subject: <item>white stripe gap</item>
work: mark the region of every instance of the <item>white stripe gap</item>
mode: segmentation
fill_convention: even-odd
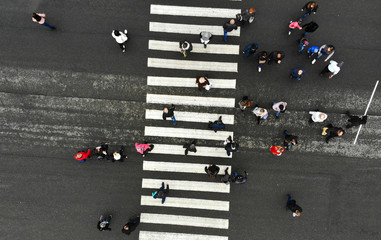
[[[226,158],[232,158],[233,153],[229,156],[228,157],[226,151],[223,147],[219,148],[215,147],[197,146],[197,143],[196,145],[197,153],[191,152],[188,153],[189,156],[213,157]],[[154,144],[154,148],[150,153],[156,154],[177,155],[184,155],[185,150],[182,145],[159,144],[158,144]]]
[[[196,81],[196,77],[194,78],[171,77],[154,76],[147,76],[147,85],[150,86],[176,87],[184,87],[197,88]],[[221,89],[235,89],[236,87],[236,79],[220,79],[208,78],[208,79],[212,84],[212,88]]]
[[[183,233],[161,232],[149,231],[140,231],[139,234],[139,240],[206,240],[204,239],[211,240],[228,240],[228,237],[224,236],[208,235],[195,234]]]
[[[212,182],[190,181],[180,180],[158,179],[153,179],[143,178],[142,181],[142,188],[154,189],[158,189],[161,187],[162,183],[169,184],[170,191],[173,190],[189,191],[204,192],[227,193],[231,192],[230,191],[230,185],[226,185],[225,183],[219,182]]]
[[[222,72],[238,72],[238,62],[220,62],[206,61],[184,60],[174,59],[152,58],[147,58],[147,66],[150,67],[155,68],[176,69],[183,70],[181,71],[188,70],[213,71]]]
[[[149,31],[154,32],[174,33],[177,34],[191,34],[198,35],[203,31],[211,32],[213,35],[218,36],[222,36],[224,35],[223,26],[223,22],[222,21],[220,26],[212,25],[206,25],[184,24],[176,23],[154,22],[150,22],[149,25]],[[237,30],[234,30],[228,33],[228,36],[233,37],[231,36],[238,37],[240,36],[240,27],[238,27]]]
[[[204,174],[206,175],[205,169],[209,164],[187,163],[177,162],[173,162],[151,161],[143,161],[143,170],[146,171],[172,172],[183,173],[187,173]],[[219,175],[224,175],[224,170],[228,167],[228,171],[230,175],[231,171],[231,166],[227,165],[216,165],[220,168]]]
[[[173,5],[161,5],[151,4],[150,9],[150,14],[166,15],[181,16],[203,17],[220,18],[236,18],[236,14],[241,13],[241,9],[216,8],[202,7],[175,6]]]
[[[220,114],[209,113],[189,112],[179,111],[175,111],[175,116],[177,121],[190,122],[204,123],[208,123],[210,121],[214,122],[216,120],[221,116],[224,124],[228,124],[230,125],[234,124],[234,115]],[[146,109],[145,116],[146,119],[159,120],[163,120],[162,118],[163,110],[160,110]]]
[[[149,126],[145,126],[144,136],[168,137],[178,138],[199,139],[212,140],[221,141],[221,145],[229,136],[233,136],[233,132],[227,131],[221,131],[215,132],[212,130],[190,129],[186,128],[170,127],[161,127]]]

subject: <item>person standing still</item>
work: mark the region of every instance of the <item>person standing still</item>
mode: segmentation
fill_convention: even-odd
[[[301,212],[303,211],[301,207],[298,205],[297,205],[295,200],[293,200],[291,195],[289,194],[287,194],[288,199],[287,200],[286,205],[287,209],[291,211],[293,216],[293,217],[297,217],[301,216]]]
[[[233,31],[233,30],[237,30],[237,26],[235,21],[236,20],[232,19],[228,21],[223,25],[224,33],[224,41],[227,42],[227,33]]]
[[[332,60],[331,60],[329,65],[328,65],[321,71],[320,75],[322,76],[326,74],[327,73],[329,73],[329,77],[330,79],[334,76],[340,71],[342,66],[343,66],[344,62],[337,63],[336,61]]]
[[[316,14],[318,7],[318,3],[313,1],[309,1],[309,2],[305,4],[301,10],[302,12],[306,12],[305,13],[299,20],[300,22],[304,20],[305,18],[311,14],[311,13]]]
[[[51,29],[51,30],[55,30],[56,28],[52,26],[47,23],[45,18],[46,16],[46,14],[44,13],[32,13],[32,20],[35,22],[39,23],[39,24],[47,27]]]
[[[163,120],[166,120],[168,116],[169,117],[170,117],[174,126],[178,125],[177,124],[177,123],[176,119],[174,115],[175,105],[173,104],[171,104],[171,107],[166,107],[163,109],[163,113],[162,116]]]
[[[128,39],[127,35],[127,31],[125,28],[124,32],[122,32],[118,30],[113,30],[112,32],[112,36],[116,41],[119,45],[122,50],[122,52],[126,52],[126,48],[125,43],[126,43]]]

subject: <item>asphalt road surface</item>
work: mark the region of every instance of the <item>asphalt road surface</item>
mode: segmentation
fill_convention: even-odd
[[[345,110],[359,116],[364,112],[375,84],[380,75],[379,59],[381,34],[379,28],[381,3],[374,1],[319,1],[318,14],[307,17],[303,22],[316,21],[320,26],[317,31],[307,36],[311,45],[333,44],[336,52],[331,59],[344,64],[340,72],[330,80],[318,75],[328,63],[321,59],[312,65],[306,54],[299,55],[297,42],[303,31],[295,31],[291,36],[287,35],[289,20],[299,18],[304,1],[261,1],[255,2],[222,0],[181,2],[172,0],[162,1],[130,1],[110,0],[81,1],[5,0],[0,5],[3,16],[0,22],[0,154],[1,158],[0,177],[0,239],[123,239],[122,226],[131,217],[141,214],[141,223],[129,239],[211,239],[215,240],[258,239],[381,239],[380,227],[381,131],[381,89],[376,92],[368,113],[368,123],[363,126],[357,145],[353,145],[358,127],[348,129],[343,137],[332,139],[328,145],[321,134],[322,127],[328,123],[344,127],[347,119]],[[129,159],[113,163],[93,158],[79,164],[73,157],[78,150],[94,147],[105,141],[110,142],[110,152],[124,145]],[[209,179],[202,168],[210,163],[228,167],[231,172],[248,170],[248,183],[227,185]],[[286,56],[281,64],[265,65],[258,74],[256,55],[246,58],[240,52],[251,41],[259,44],[259,51],[284,51]],[[239,11],[252,6],[256,8],[255,22],[229,34],[227,44],[223,40],[221,25]],[[269,110],[269,117],[258,125],[251,109],[241,112],[236,103],[247,94],[255,103]],[[271,156],[269,146],[283,144],[283,133],[285,129],[299,137],[299,143],[280,157]],[[171,191],[164,205],[150,197],[162,181],[169,182]],[[113,29],[128,29],[127,52],[123,53],[111,35]],[[303,209],[302,217],[294,218],[284,206],[289,192]],[[161,109],[171,103],[176,105],[177,127],[170,122],[161,120]],[[207,75],[215,87],[208,91],[199,91],[192,83],[197,75]],[[224,151],[223,141],[231,134],[240,144],[239,151],[228,157]],[[31,21],[33,11],[47,13],[47,22],[57,28],[54,32]],[[101,214],[112,214],[111,232],[99,232],[95,226]],[[143,159],[135,150],[134,143],[144,141],[154,143],[155,149]],[[308,124],[309,111],[317,109],[329,114],[326,123]],[[207,129],[208,121],[215,121],[222,114],[227,129],[216,133]],[[178,42],[185,39],[193,43],[193,51],[186,59],[178,51]],[[206,49],[199,45],[199,30],[211,30],[214,36]],[[288,110],[277,119],[271,105],[275,100],[288,102]],[[182,145],[197,138],[198,153],[183,157]],[[306,74],[300,82],[289,78],[290,68],[305,67]]]

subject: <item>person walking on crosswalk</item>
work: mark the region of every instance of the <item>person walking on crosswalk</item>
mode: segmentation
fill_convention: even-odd
[[[220,169],[219,167],[214,164],[210,164],[209,166],[205,166],[205,169],[204,169],[207,174],[211,179],[215,179],[217,176]]]
[[[202,89],[209,90],[211,89],[211,84],[208,78],[206,77],[208,76],[198,76],[196,79],[196,84],[198,88],[199,92],[200,91],[204,90]]]
[[[199,35],[201,43],[205,46],[203,47],[206,48],[208,43],[209,43],[213,36],[212,33],[206,31],[202,31]]]
[[[169,184],[166,184],[166,189],[164,189],[164,182],[162,182],[162,185],[159,190],[153,193],[152,194],[153,198],[155,199],[160,198],[158,199],[162,199],[162,203],[163,205],[165,201],[167,196],[168,196],[169,192]]]
[[[148,152],[153,150],[154,146],[153,144],[147,144],[146,142],[142,144],[140,144],[136,142],[135,145],[135,147],[138,153],[140,153],[144,158]]]
[[[122,50],[122,52],[126,52],[126,48],[125,43],[126,43],[128,39],[127,35],[127,31],[125,28],[124,32],[118,30],[114,30],[112,31],[112,35],[116,41],[119,45]]]
[[[230,185],[230,181],[232,181],[231,177],[228,171],[229,168],[227,167],[224,172],[224,176],[222,176],[220,180],[222,180],[220,181],[228,185],[229,183]]]
[[[220,116],[217,120],[213,122],[209,121],[208,127],[214,131],[215,133],[220,130],[224,130],[225,129],[225,125],[222,120],[222,116]]]
[[[228,21],[223,25],[224,33],[224,41],[227,42],[227,33],[233,31],[233,30],[237,30],[237,26],[235,21],[236,20],[232,19]]]
[[[225,141],[224,143],[226,152],[227,152],[227,156],[230,156],[231,154],[231,152],[235,152],[238,151],[239,145],[236,141],[233,140],[231,136],[229,136]]]
[[[174,115],[175,105],[173,104],[171,104],[171,107],[166,107],[163,109],[163,113],[162,116],[163,120],[165,120],[169,117],[171,118],[173,125],[177,126],[177,122],[176,119]]]
[[[56,28],[52,26],[47,23],[45,17],[46,19],[46,14],[44,13],[32,13],[32,19],[33,21],[38,23],[43,26],[45,26],[51,29],[51,30],[55,30]]]
[[[184,153],[186,157],[188,154],[188,152],[192,152],[196,153],[197,152],[196,145],[196,140],[194,140],[190,143],[187,143],[183,145],[183,148],[185,148],[185,152]]]
[[[185,40],[184,41],[180,41],[179,43],[180,51],[183,55],[185,57],[187,57],[191,51],[192,51],[193,47],[191,43]]]

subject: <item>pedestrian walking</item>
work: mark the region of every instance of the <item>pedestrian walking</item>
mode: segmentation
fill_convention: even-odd
[[[285,149],[281,146],[271,146],[270,150],[272,154],[274,154],[276,156],[281,156]]]
[[[304,70],[306,69],[300,68],[296,68],[292,69],[290,74],[290,78],[295,78],[297,80],[301,80],[301,79],[306,71]]]
[[[113,162],[117,161],[121,162],[125,161],[123,160],[128,158],[124,153],[124,146],[121,146],[121,149],[119,151],[115,151],[112,155],[111,157],[111,161]]]
[[[208,91],[212,88],[212,84],[207,77],[208,76],[198,76],[196,79],[196,84],[198,88],[198,90],[202,91],[204,89]]]
[[[263,65],[267,62],[268,58],[268,53],[265,51],[263,51],[259,53],[258,56],[258,72],[261,72],[262,70]]]
[[[317,46],[313,46],[309,47],[307,51],[308,57],[309,58],[313,57],[314,55],[318,53],[320,48]]]
[[[231,136],[229,136],[225,141],[224,143],[226,152],[227,152],[227,156],[230,156],[231,154],[231,152],[235,152],[238,151],[239,145],[236,141],[233,140]]]
[[[284,113],[285,112],[287,107],[287,103],[285,102],[273,102],[273,103],[272,107],[275,112],[276,110],[276,118],[279,118],[280,113]]]
[[[188,57],[189,53],[193,50],[193,47],[191,43],[185,40],[179,42],[180,51],[183,55],[184,57]]]
[[[135,147],[138,153],[139,152],[144,158],[148,153],[148,152],[152,151],[154,147],[154,145],[152,144],[148,144],[145,142],[142,144],[140,144],[136,142],[135,145]]]
[[[323,135],[327,135],[326,139],[326,143],[329,143],[329,140],[336,137],[340,137],[345,134],[345,132],[342,128],[338,127],[334,127],[332,124],[328,124],[327,126],[323,128],[322,136]]]
[[[320,110],[315,110],[317,111],[309,111],[310,116],[311,115],[309,120],[308,123],[317,122],[323,122],[327,119],[328,115],[324,113],[319,111]]]
[[[244,48],[244,50],[242,52],[245,57],[248,57],[255,53],[258,48],[259,47],[257,43],[253,42],[249,44]]]
[[[158,199],[162,199],[162,203],[163,205],[165,201],[167,196],[168,196],[169,192],[169,184],[166,184],[166,189],[164,189],[164,182],[162,182],[162,185],[159,190],[153,193],[152,194],[153,198],[155,199],[160,198]]]
[[[112,218],[112,215],[110,215],[106,218],[103,218],[103,215],[101,215],[99,221],[97,225],[98,230],[100,231],[104,231],[106,230],[111,231],[111,228],[109,228],[110,222]]]
[[[248,174],[245,170],[243,175],[242,175],[237,172],[234,172],[233,174],[234,178],[234,182],[237,184],[242,184],[247,182],[248,176]]]
[[[196,140],[194,140],[190,143],[187,143],[183,145],[183,148],[185,148],[185,156],[187,156],[189,151],[192,152],[196,153],[197,152],[196,145]]]
[[[228,185],[229,183],[230,185],[231,177],[229,174],[228,170],[229,168],[227,167],[224,172],[224,176],[222,176],[220,180],[222,180],[220,181]]]
[[[256,105],[253,111],[253,112],[257,118],[257,124],[259,124],[262,119],[266,120],[268,116],[268,112],[265,108],[261,108],[257,106]]]
[[[328,73],[329,73],[329,77],[330,79],[334,76],[340,71],[342,66],[343,66],[344,62],[337,63],[336,61],[332,60],[331,60],[329,65],[328,65],[321,71],[320,75],[323,76]]]
[[[213,37],[213,34],[209,32],[205,31],[202,31],[199,35],[201,43],[204,45],[204,49],[205,47],[206,49],[207,45]]]
[[[47,23],[45,17],[46,19],[46,14],[44,13],[32,13],[32,19],[33,21],[38,23],[43,26],[45,26],[51,29],[51,30],[55,30],[56,28],[52,26]]]
[[[177,126],[177,121],[174,115],[175,105],[173,104],[172,103],[170,107],[164,107],[162,116],[163,120],[165,120],[169,117],[171,118],[173,125]]]
[[[124,32],[117,30],[113,30],[112,33],[112,37],[114,37],[114,38],[119,45],[122,50],[122,52],[126,52],[126,47],[125,45],[128,39],[127,34],[127,29],[125,29]]]
[[[277,63],[278,64],[280,64],[285,56],[284,52],[280,51],[274,51],[270,53],[268,59],[268,64],[271,64],[273,61]]]
[[[309,44],[308,40],[305,38],[303,38],[299,40],[298,43],[298,44],[300,48],[298,52],[300,55],[301,55],[303,51]]]
[[[328,57],[323,61],[325,62],[329,60],[333,55],[335,51],[335,47],[333,45],[325,44],[319,48],[318,54],[317,52],[317,57],[310,63],[315,64],[318,59],[324,55]]]
[[[351,115],[349,111],[345,111],[347,112],[345,114],[350,118],[346,121],[350,123],[346,125],[347,130],[349,128],[355,127],[353,126],[358,126],[362,124],[366,124],[367,120],[367,116],[365,115],[364,115],[360,117]]]
[[[140,216],[136,216],[135,218],[130,218],[128,222],[124,225],[122,229],[122,233],[129,235],[136,229],[140,222]]]
[[[205,169],[204,169],[207,174],[210,178],[214,180],[217,176],[220,169],[219,167],[214,164],[210,164],[209,166],[205,166]]]
[[[293,217],[297,217],[301,216],[301,212],[303,211],[301,207],[298,205],[297,205],[295,200],[293,200],[291,195],[289,194],[287,194],[287,197],[286,208],[292,212]]]
[[[238,103],[239,106],[242,112],[246,110],[248,106],[249,107],[253,105],[253,101],[249,100],[248,96],[244,96]]]
[[[300,26],[300,22],[298,21],[292,21],[291,19],[289,26],[288,26],[289,28],[288,35],[291,35],[293,31],[297,28],[297,29],[301,30],[303,28]]]
[[[110,143],[106,142],[104,143],[99,146],[95,147],[93,151],[94,151],[94,152],[97,157],[97,159],[105,159],[108,155],[108,144]]]
[[[302,36],[303,37],[307,35],[309,33],[311,33],[315,31],[319,28],[319,26],[316,22],[312,21],[308,23],[303,25],[302,28],[306,28],[304,29],[305,31]]]
[[[79,161],[77,162],[83,163],[89,158],[91,157],[91,151],[89,148],[88,150],[84,150],[80,151],[77,152],[74,157],[74,158]]]
[[[235,21],[236,20],[232,19],[228,21],[223,25],[224,33],[224,41],[227,42],[227,33],[233,31],[233,30],[237,30],[237,26]]]
[[[217,120],[213,122],[209,121],[208,128],[213,130],[215,133],[220,130],[224,130],[225,129],[225,125],[222,121],[222,116],[220,116]]]
[[[236,14],[236,18],[238,22],[239,22],[242,27],[244,26],[246,22],[251,23],[254,21],[255,17],[255,8],[251,7],[251,8],[244,10],[240,11],[242,12],[238,14]]]
[[[301,11],[305,13],[304,14],[299,20],[300,22],[304,20],[305,18],[311,14],[311,13],[316,14],[318,7],[318,3],[314,1],[310,1],[306,3],[301,10]]]
[[[285,137],[284,142],[284,148],[287,150],[289,150],[291,146],[295,145],[299,142],[297,142],[298,137],[293,135],[290,135],[286,129],[284,132]]]

